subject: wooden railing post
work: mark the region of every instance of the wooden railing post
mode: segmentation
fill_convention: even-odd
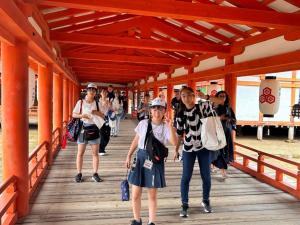
[[[257,168],[257,172],[261,174],[265,173],[264,172],[264,166],[261,162],[265,161],[264,160],[264,155],[262,153],[258,153],[258,157]]]
[[[297,185],[296,189],[297,193],[297,198],[300,199],[300,165],[298,165],[297,170],[298,168],[297,175]]]
[[[245,157],[243,157],[243,165],[244,167],[248,167],[249,163],[249,159]]]

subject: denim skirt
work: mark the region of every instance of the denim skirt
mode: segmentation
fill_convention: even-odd
[[[152,169],[148,169],[144,167],[143,167],[145,160],[149,159],[149,156],[146,150],[140,149],[136,152],[136,157],[129,173],[128,178],[129,183],[140,187],[155,188],[161,188],[166,187],[164,163],[158,164],[153,164]]]

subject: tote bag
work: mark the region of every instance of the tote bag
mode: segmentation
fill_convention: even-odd
[[[203,148],[206,148],[207,150],[216,151],[225,147],[227,143],[226,144],[226,139],[222,124],[220,118],[212,108],[212,104],[209,104],[210,110],[210,114],[211,112],[212,116],[204,118],[201,109],[200,111],[202,115],[202,119],[200,119],[202,124],[201,131],[201,139]]]

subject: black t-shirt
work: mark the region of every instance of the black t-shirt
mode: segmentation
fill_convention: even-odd
[[[109,102],[112,102],[115,97],[114,93],[112,92],[108,92],[107,98],[108,97],[109,98]]]
[[[173,110],[178,111],[179,107],[180,107],[181,100],[176,98],[175,96],[171,101],[171,105]]]

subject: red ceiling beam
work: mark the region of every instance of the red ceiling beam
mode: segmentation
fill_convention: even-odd
[[[124,48],[132,48],[152,50],[161,50],[183,52],[196,52],[201,53],[205,52],[212,53],[229,53],[230,49],[228,46],[203,44],[189,43],[181,43],[162,41],[149,40],[145,39],[129,38],[122,37],[122,38],[111,36],[98,35],[78,34],[71,34],[52,31],[50,35],[51,40],[60,42],[65,43],[80,44],[91,45],[104,46]]]
[[[36,0],[41,4],[53,6],[60,6],[70,8],[76,8],[90,10],[113,12],[126,13],[147,16],[164,17],[177,19],[194,20],[204,20],[210,22],[216,22],[230,24],[243,24],[253,26],[283,28],[293,28],[291,27],[300,28],[300,14],[293,14],[281,13],[263,10],[248,9],[231,7],[227,7],[198,3],[192,3],[173,1],[172,2],[164,0],[141,0],[137,1],[125,0],[105,0],[97,1],[75,0]]]
[[[91,27],[98,27],[98,26],[107,24],[115,22],[132,18],[136,17],[132,15],[124,14],[126,15],[118,15],[114,17],[108,18],[105,19],[88,22],[81,24],[76,24],[68,27],[57,29],[55,30],[62,32],[74,32],[74,31],[83,29]]]
[[[149,66],[129,65],[123,64],[103,63],[100,62],[96,63],[87,63],[80,61],[75,61],[70,60],[68,65],[74,68],[78,68],[97,69],[113,69],[117,68],[119,70],[137,71],[152,72],[165,72],[169,70],[169,67],[167,66],[161,66],[157,65],[155,66],[153,65]]]
[[[45,20],[47,20],[60,19],[60,18],[72,16],[76,14],[87,12],[86,10],[78,9],[65,9],[67,10],[57,11],[59,12],[48,13],[44,15]]]
[[[154,75],[154,73],[141,71],[133,71],[119,70],[118,68],[112,69],[92,69],[94,70],[83,68],[79,68],[81,69],[74,69],[72,70],[76,73],[80,73],[97,74],[107,74],[116,75],[118,74],[126,76],[150,76]]]
[[[115,62],[122,62],[137,63],[148,64],[169,65],[188,66],[191,64],[191,60],[179,60],[167,58],[150,57],[142,56],[117,55],[113,55],[92,53],[77,53],[75,54],[67,52],[63,52],[61,56],[72,59],[94,60],[100,61]]]
[[[61,20],[49,23],[48,25],[50,29],[57,28],[55,27],[60,27],[68,25],[75,25],[76,23],[80,23],[86,21],[93,20],[97,20],[102,17],[110,16],[111,15],[115,15],[115,14],[104,12],[96,12],[94,13],[82,16],[67,18],[63,20]]]

